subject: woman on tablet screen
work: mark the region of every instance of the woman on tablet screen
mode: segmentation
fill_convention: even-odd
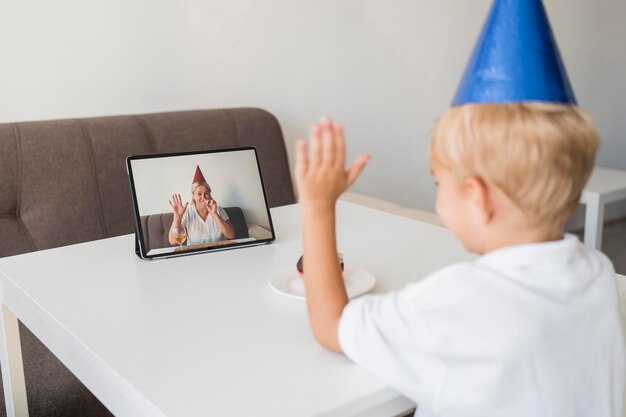
[[[223,208],[218,206],[216,201],[211,196],[211,189],[204,177],[198,165],[197,167],[191,188],[192,192],[192,203],[183,203],[180,194],[174,194],[171,201],[169,201],[174,215],[172,224],[169,234],[169,240],[170,244],[175,245],[178,243],[172,234],[172,229],[181,225],[185,227],[187,236],[186,245],[200,244],[219,241],[234,238],[235,234],[233,227],[226,212]]]

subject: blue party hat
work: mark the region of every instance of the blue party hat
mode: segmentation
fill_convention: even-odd
[[[575,105],[576,101],[556,44],[546,13],[541,0],[495,0],[459,86],[452,104],[454,106],[472,103],[503,103],[536,101],[561,103]]]

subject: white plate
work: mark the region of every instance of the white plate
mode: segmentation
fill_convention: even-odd
[[[304,284],[295,269],[292,271],[280,271],[271,276],[269,282],[270,287],[279,293],[286,296],[299,299],[305,299],[305,289]],[[354,267],[344,269],[343,277],[348,297],[352,298],[369,292],[375,286],[375,277],[369,272],[363,269]]]

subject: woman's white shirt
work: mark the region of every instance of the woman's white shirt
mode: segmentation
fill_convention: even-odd
[[[419,404],[416,416],[502,416],[515,417],[572,416],[621,417],[624,399],[625,361],[624,333],[614,270],[609,260],[600,252],[584,247],[575,236],[567,235],[561,241],[511,246],[486,254],[472,263],[455,264],[438,271],[421,281],[389,294],[364,296],[353,300],[344,309],[339,326],[340,345],[347,356]]]
[[[211,215],[208,215],[206,221],[202,219],[196,209],[195,205],[189,204],[182,217],[181,222],[187,232],[187,245],[199,244],[220,241],[225,239],[218,224]],[[218,206],[217,209],[217,214],[225,221],[229,219],[228,215],[222,207]]]

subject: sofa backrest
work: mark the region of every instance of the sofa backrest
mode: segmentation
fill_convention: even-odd
[[[295,199],[283,137],[277,119],[262,109],[241,108],[234,109],[200,110],[137,115],[0,124],[0,257],[131,233],[134,231],[134,219],[124,158],[128,155],[251,146],[257,149],[268,200],[271,207],[294,203]]]
[[[173,221],[173,214],[172,212],[141,216],[141,222],[144,233],[144,240],[147,244],[147,251],[158,248],[171,247],[168,237],[170,228]],[[249,238],[248,230],[248,226],[242,209],[238,207],[224,207],[225,210],[233,227],[235,234],[234,239]]]

